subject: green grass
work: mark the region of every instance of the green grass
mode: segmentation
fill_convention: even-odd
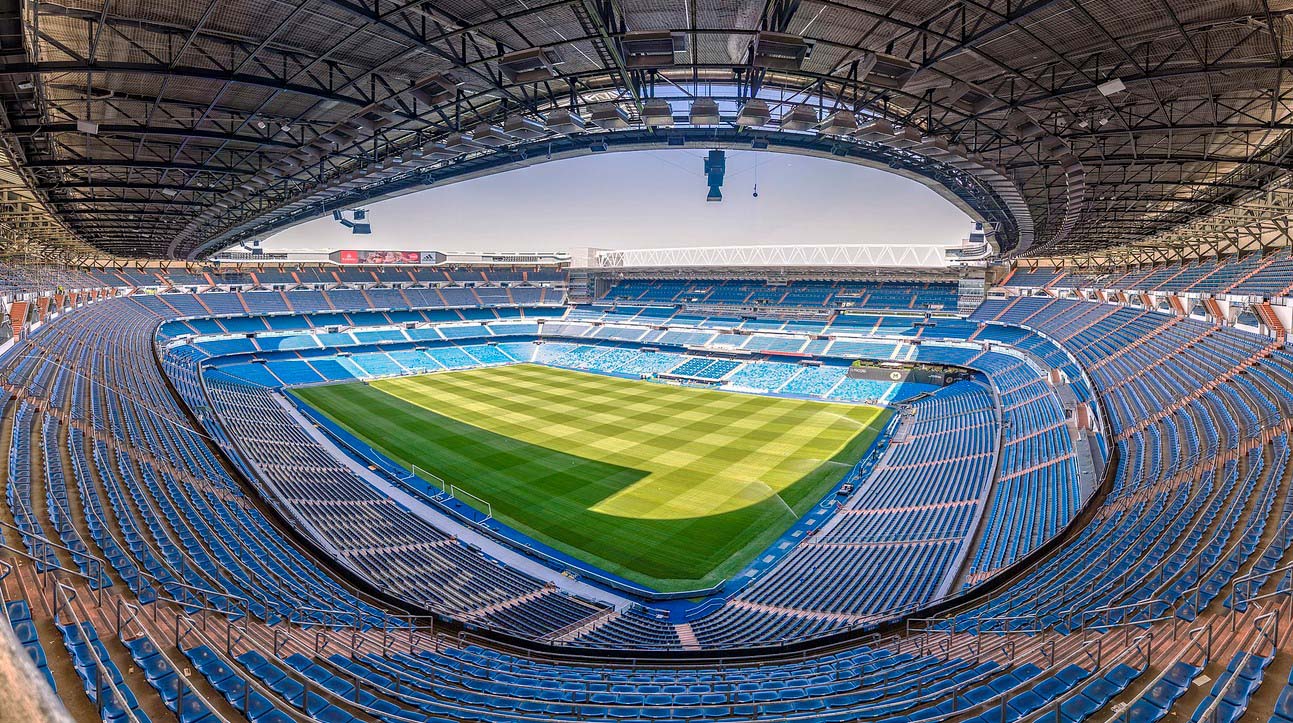
[[[525,364],[297,389],[292,393],[397,462],[427,470],[490,502],[495,518],[555,548],[661,592],[705,587],[738,572],[808,510],[861,458],[891,414],[882,408],[767,397],[658,384]]]

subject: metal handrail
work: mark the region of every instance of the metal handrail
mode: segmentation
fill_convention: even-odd
[[[143,723],[128,703],[129,687],[125,684],[118,685],[114,680],[109,667],[110,660],[106,663],[87,635],[85,627],[73,604],[77,597],[77,590],[63,581],[56,581],[51,589],[55,624],[59,624],[60,616],[65,615],[71,618],[73,627],[84,641],[90,656],[94,675],[94,694],[93,699],[98,715],[103,718],[106,705],[105,694],[110,694],[131,723]],[[232,723],[222,717],[221,723]]]

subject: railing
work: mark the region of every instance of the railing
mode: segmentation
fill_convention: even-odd
[[[1255,639],[1253,643],[1259,650],[1239,650],[1245,655],[1264,659],[1272,657],[1282,650],[1280,635],[1280,625],[1281,609],[1278,608],[1255,618],[1252,622],[1255,630]],[[1190,720],[1211,723],[1219,723],[1223,720],[1230,720],[1230,716],[1221,717],[1220,706],[1223,701],[1234,689],[1241,677],[1236,669],[1213,697],[1211,701],[1201,714],[1197,712]],[[1269,645],[1269,652],[1261,650]]]
[[[302,630],[285,637],[276,627],[269,648],[248,646],[259,651],[310,692],[351,710],[376,716],[382,713],[359,703],[357,694],[353,700],[332,692],[297,672],[283,660],[289,641],[298,648],[304,645],[316,656],[326,655],[333,640],[325,631],[315,633],[307,645],[300,637]],[[424,673],[427,681],[436,684],[444,693],[409,688],[398,676],[383,674],[394,679],[392,687],[353,677],[355,686],[415,705],[419,702],[431,702],[449,714],[460,713],[478,716],[484,709],[463,704],[445,694],[462,684],[438,680],[433,667]],[[175,623],[177,647],[183,647],[184,641],[192,639],[231,659],[243,639],[244,630],[239,629],[237,638],[226,626],[223,647],[219,641],[220,629],[209,630],[204,621],[180,614]],[[926,692],[924,687],[940,677],[936,674],[918,674],[916,704],[927,703],[951,695],[955,702],[959,691],[982,683],[994,677],[999,671],[991,671],[960,682],[953,687]],[[887,691],[896,693],[908,690],[909,678],[895,675],[870,688],[884,697]],[[737,706],[745,705],[733,698],[728,703],[687,706],[707,710],[713,715],[734,714]],[[579,720],[583,715],[556,717],[544,714],[508,713],[508,718],[526,721]],[[1088,659],[1100,662],[1100,640],[1084,642],[1083,651]],[[851,692],[810,697],[809,699],[826,703],[850,700]],[[535,699],[518,695],[498,694],[494,698],[514,705]],[[819,713],[800,713],[782,716],[778,720],[797,721],[815,720]],[[409,637],[407,650],[411,655],[425,648],[416,637]],[[381,648],[384,657],[397,650],[383,633]],[[636,710],[638,706],[625,704],[597,705],[601,708]],[[1052,655],[1049,664],[1056,667],[1064,662]],[[1013,640],[1008,652],[1009,660],[1013,662],[1015,654]],[[396,714],[394,720],[421,720]],[[350,654],[363,649],[352,641]],[[517,693],[527,686],[518,683]],[[940,658],[947,661],[948,650]],[[333,673],[345,679],[346,673]],[[221,616],[226,625],[232,624]],[[536,694],[543,689],[534,687]]]
[[[1251,572],[1235,579],[1232,586],[1232,611],[1236,609],[1241,605],[1250,605],[1259,601],[1277,598],[1293,599],[1293,584],[1284,585],[1284,577],[1293,575],[1293,562],[1274,569],[1268,573],[1256,572]],[[1259,591],[1271,578],[1278,578],[1275,590],[1265,593]],[[1280,534],[1290,534],[1288,531]]]
[[[51,608],[54,612],[54,622],[59,625],[71,625],[84,642],[93,668],[93,700],[100,719],[106,720],[105,711],[108,702],[107,697],[111,696],[112,702],[120,708],[131,723],[143,723],[128,702],[132,697],[128,685],[115,683],[110,660],[106,662],[87,635],[87,627],[77,611],[75,603],[77,596],[76,589],[64,582],[55,580],[50,586],[51,596]],[[221,717],[221,723],[230,723]]]
[[[17,637],[13,633],[8,617],[4,586],[4,582],[14,571],[14,564],[0,559],[0,694],[6,715],[16,720],[22,717],[54,723],[70,723],[71,719],[62,703],[33,662]]]

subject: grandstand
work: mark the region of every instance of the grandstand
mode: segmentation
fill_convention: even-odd
[[[1293,13],[1287,4],[1172,0],[903,3],[502,3],[86,3],[12,3],[5,14],[0,239],[0,720],[213,723],[801,722],[806,723],[1293,723],[1293,265],[1287,104]],[[743,245],[707,246],[667,225],[656,248],[603,247],[475,253],[426,248],[282,250],[260,241],[322,215],[556,159],[676,149],[786,153],[867,167],[923,184],[969,216],[975,230],[945,246],[780,238],[775,224]],[[853,221],[876,209],[831,209]]]
[[[1148,309],[1048,295],[1016,295],[1015,276],[967,317],[880,306],[842,309],[814,321],[786,314],[726,316],[727,304],[603,298],[579,307],[564,301],[561,281],[514,305],[495,293],[449,298],[435,285],[375,283],[280,291],[182,290],[161,281],[152,295],[133,285],[79,290],[55,301],[6,353],[9,408],[6,541],[30,566],[8,563],[5,588],[15,632],[57,691],[98,676],[115,687],[88,689],[126,719],[172,708],[197,715],[422,717],[486,719],[782,716],[792,720],[843,719],[899,710],[930,718],[1060,708],[1076,720],[1119,700],[1166,712],[1210,666],[1234,669],[1196,708],[1227,697],[1255,706],[1276,631],[1260,612],[1288,591],[1288,410],[1293,409],[1293,357],[1278,338]],[[897,412],[878,440],[812,497],[732,575],[680,599],[495,513],[483,490],[407,463],[353,423],[286,400],[283,389],[533,363],[622,379],[705,385],[718,392],[888,406]],[[1187,643],[1156,654],[1144,631],[1225,621],[1230,614],[1252,621],[1218,653]],[[944,387],[906,375],[900,381],[856,378],[851,361],[958,368],[967,376]],[[1040,630],[1074,643],[1127,629],[1138,642],[1104,658],[1083,645],[1037,649]],[[665,655],[610,686],[602,682],[622,650]],[[366,630],[409,641],[408,653],[360,642]],[[984,655],[975,637],[1015,640],[1013,654]],[[105,614],[103,595],[133,602],[129,623]],[[706,673],[695,665],[718,652],[750,660]],[[200,610],[238,632],[237,644],[201,627]],[[346,651],[320,654],[305,631],[322,630]],[[46,607],[42,579],[59,569],[70,575]],[[32,637],[36,620],[52,620],[63,640]],[[917,646],[973,632],[940,654]],[[288,636],[276,647],[256,642],[261,628]],[[810,650],[782,663],[769,647]],[[587,649],[610,657],[598,665],[577,662]],[[889,295],[851,281],[865,299]],[[445,633],[453,642],[417,645]]]

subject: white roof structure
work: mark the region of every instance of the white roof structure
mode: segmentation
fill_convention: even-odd
[[[599,251],[595,257],[595,267],[602,269],[739,267],[774,268],[797,267],[832,268],[856,267],[869,268],[942,269],[948,266],[945,248],[935,246],[839,244],[835,245],[767,245],[687,247]]]

